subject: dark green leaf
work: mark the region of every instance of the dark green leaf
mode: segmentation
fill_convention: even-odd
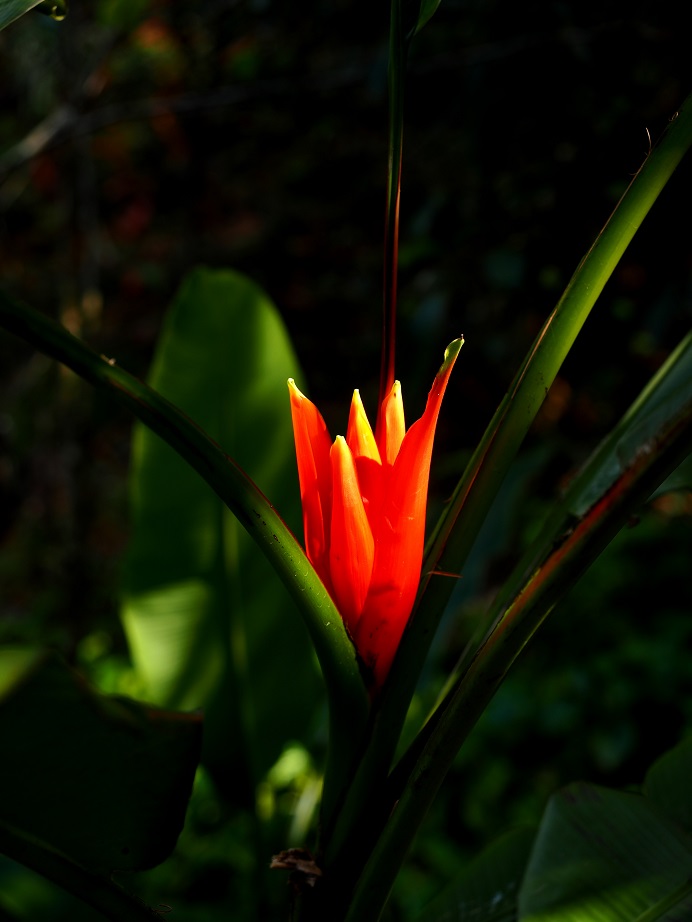
[[[109,874],[113,869],[145,869],[162,862],[172,850],[182,827],[198,759],[201,736],[200,716],[163,712],[124,698],[100,695],[55,655],[10,648],[0,650],[0,738],[3,742],[0,764],[0,822],[25,838],[42,841],[82,867]]]
[[[132,540],[127,560],[123,617],[135,660],[155,702],[178,708],[205,707],[205,758],[219,780],[234,784],[235,797],[254,797],[254,783],[273,763],[286,739],[304,739],[319,693],[319,675],[305,629],[281,582],[232,514],[184,460],[145,427],[136,428],[132,474]],[[184,283],[171,308],[151,372],[150,383],[198,423],[253,479],[295,527],[301,518],[286,378],[299,372],[297,360],[277,311],[257,286],[238,273],[197,270]]]
[[[432,17],[441,3],[441,0],[420,0],[418,14],[414,25],[409,34],[411,38],[422,29]]]
[[[512,922],[516,917],[516,904],[519,887],[528,860],[536,830],[520,828],[509,832],[492,843],[473,859],[444,891],[424,909],[416,922]]]
[[[66,15],[67,7],[65,0],[0,0],[0,29],[4,28],[12,22],[33,8],[38,8],[41,12],[45,12],[57,19],[62,19]]]
[[[690,783],[692,776],[692,738],[688,738],[655,762],[647,774],[644,787],[646,796],[669,818],[675,823],[680,825],[688,834],[692,835],[692,787]]]
[[[678,491],[692,491],[692,457],[688,457],[661,485],[653,496],[659,496],[663,494]]]
[[[692,841],[647,799],[639,795],[606,790],[597,786],[580,783],[568,786],[552,797],[546,809],[519,895],[519,922],[646,922],[690,918],[685,914],[690,898],[689,872],[692,861]]]
[[[692,399],[692,332],[686,336],[645,388],[612,432],[599,447],[569,491],[566,502],[569,511],[575,515],[582,515],[601,497],[628,466],[637,453],[646,450],[647,445],[664,423],[671,418],[687,403]],[[676,477],[684,465],[670,477]]]

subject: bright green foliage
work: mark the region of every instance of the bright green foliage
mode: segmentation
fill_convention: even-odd
[[[284,588],[235,517],[181,457],[143,426],[136,428],[132,474],[132,538],[125,567],[123,619],[136,663],[155,702],[178,708],[205,708],[205,758],[223,788],[233,779],[233,798],[252,802],[255,784],[275,761],[286,739],[306,740],[320,687],[318,670],[306,634]],[[256,482],[295,527],[299,519],[296,475],[286,379],[299,374],[298,362],[277,312],[260,289],[240,274],[199,269],[182,286],[172,306],[149,379],[151,385],[196,421]]]

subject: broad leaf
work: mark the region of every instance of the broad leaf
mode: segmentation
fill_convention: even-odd
[[[200,751],[201,723],[199,716],[164,712],[125,698],[99,694],[55,655],[31,650],[5,648],[0,651],[0,738],[3,742],[0,763],[0,826],[11,830],[14,838],[44,843],[80,866],[104,874],[116,869],[145,869],[157,865],[171,853],[182,826]]]
[[[692,836],[692,788],[690,784],[692,777],[692,738],[688,738],[672,750],[660,757],[649,770],[645,779],[644,790],[647,797],[667,816]]]
[[[218,780],[235,799],[253,799],[256,781],[274,762],[287,739],[305,740],[308,720],[320,698],[319,675],[304,627],[281,583],[241,526],[211,490],[174,451],[140,424],[134,436],[132,475],[132,538],[125,571],[123,618],[136,665],[147,682],[152,700],[173,708],[205,708],[205,759]],[[295,460],[286,381],[299,372],[297,360],[276,309],[256,285],[236,272],[199,269],[186,280],[171,307],[148,382],[197,422],[254,480],[295,528],[300,519]]]
[[[416,922],[513,922],[516,918],[516,905],[519,888],[528,859],[536,830],[525,828],[519,828],[507,833],[493,842],[471,861],[446,889],[422,911]]]
[[[639,795],[612,791],[584,783],[571,785],[554,795],[546,809],[519,896],[519,922],[641,922],[684,920],[691,917],[692,897],[689,870],[692,865],[692,840],[649,799]]]

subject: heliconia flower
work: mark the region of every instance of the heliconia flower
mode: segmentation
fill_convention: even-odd
[[[419,583],[423,552],[428,483],[434,436],[441,403],[449,377],[463,341],[462,337],[451,343],[429,394],[424,414],[406,432],[400,383],[396,381],[380,407],[375,438],[357,389],[352,399],[346,437],[338,436],[332,445],[325,421],[313,403],[289,380],[292,416],[302,503],[306,554],[336,605],[362,660],[371,673],[375,686],[381,685],[389,670],[414,603]]]

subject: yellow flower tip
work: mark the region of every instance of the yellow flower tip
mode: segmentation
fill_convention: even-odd
[[[299,398],[304,398],[304,396],[298,387],[297,387],[293,378],[289,378],[287,383],[290,392],[292,396]]]
[[[358,390],[356,389],[353,394],[349,416],[346,441],[355,459],[368,458],[380,463],[380,454]]]
[[[376,441],[358,390],[354,390],[346,435],[331,442],[328,430],[317,408],[289,381],[308,556],[334,600],[364,663],[372,670],[374,686],[379,687],[384,681],[410,614],[418,586],[423,553],[427,491],[434,435],[441,404],[451,371],[464,340],[460,336],[447,346],[441,367],[430,391],[423,415],[406,431],[400,381],[395,381],[379,407]]]

